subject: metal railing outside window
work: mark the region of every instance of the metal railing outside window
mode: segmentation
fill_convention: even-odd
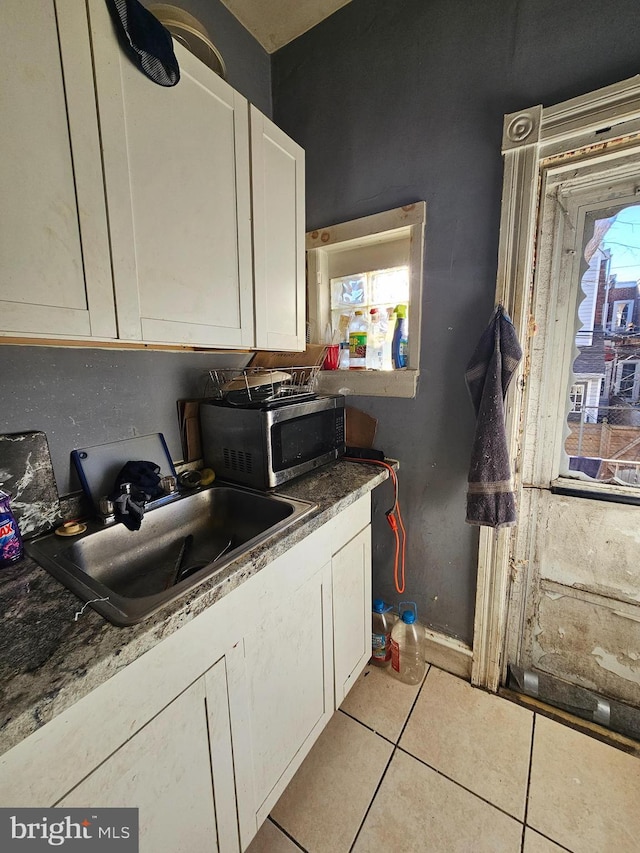
[[[567,421],[571,431],[565,442],[565,450],[570,459],[570,470],[581,471],[596,480],[640,487],[640,404],[604,406],[583,405],[579,412],[570,412]]]

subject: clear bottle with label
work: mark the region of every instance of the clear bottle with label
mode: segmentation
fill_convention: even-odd
[[[371,663],[380,667],[387,667],[391,662],[391,647],[390,642],[392,629],[395,622],[395,617],[391,612],[391,606],[386,604],[382,599],[377,598],[373,601],[372,624],[372,650]]]
[[[382,331],[380,311],[376,308],[371,308],[369,316],[369,326],[367,342],[366,359],[366,363],[367,369],[379,370],[383,369],[383,347],[384,337]]]
[[[349,343],[348,341],[344,341],[340,343],[339,364],[339,369],[344,370],[349,369],[350,365]]]
[[[8,566],[16,562],[22,558],[23,554],[23,545],[18,525],[10,507],[10,501],[11,495],[1,490],[0,491],[0,567]]]
[[[382,370],[388,371],[393,369],[392,352],[392,347],[393,335],[395,330],[396,316],[393,308],[387,308],[386,311],[381,312],[381,329],[383,337],[382,344]]]
[[[361,370],[366,369],[366,359],[368,328],[368,324],[361,310],[356,310],[349,326],[349,368]]]
[[[414,602],[401,602],[399,606],[400,617],[393,627],[391,634],[391,666],[393,674],[400,680],[406,683],[415,685],[421,682],[425,674],[426,669],[425,650],[425,629],[417,620],[417,608]],[[410,605],[414,609],[401,609],[406,605]]]

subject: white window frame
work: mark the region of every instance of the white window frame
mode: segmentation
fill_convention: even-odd
[[[616,300],[613,302],[612,315],[612,321],[609,323],[610,331],[615,333],[619,328],[626,329],[626,325],[633,320],[634,300],[628,299],[621,300]],[[626,306],[627,310],[627,316],[630,318],[627,323],[620,326],[616,325],[615,318],[618,316],[619,306],[621,306],[621,312]]]
[[[633,367],[633,371],[628,371],[633,373],[633,383],[631,387],[631,393],[628,395],[632,401],[637,402],[640,397],[640,372],[639,370],[640,360],[629,359],[629,360],[620,361],[616,366],[616,373],[614,386],[616,394],[621,395],[621,389],[625,365],[629,367]]]
[[[401,265],[381,260],[393,256],[394,244],[403,245],[403,262],[409,265],[410,293],[408,318],[409,324],[408,336],[409,348],[407,369],[388,371],[320,371],[318,388],[322,393],[415,398],[419,375],[421,328],[424,239],[426,204],[422,201],[395,209],[309,232],[306,240],[307,256],[308,318],[312,343],[323,343],[326,326],[331,319],[330,300],[330,258],[352,249],[361,251],[364,258],[369,257],[371,261],[353,273]]]
[[[541,166],[552,157],[559,164],[580,162],[595,156],[614,158],[640,144],[640,77],[636,77],[550,107],[537,106],[504,116],[503,132],[504,175],[496,299],[507,308],[525,352],[536,346],[536,324],[532,308],[534,260],[538,230]],[[511,572],[511,537],[520,535],[520,528],[504,528],[496,531],[481,527],[480,535],[473,650],[472,683],[497,692],[503,668]],[[531,445],[530,424],[521,424],[523,394],[536,395],[541,387],[527,375],[528,360],[525,356],[510,387],[506,405],[506,428],[510,458],[514,460],[516,488],[519,500],[523,493],[522,446]],[[557,411],[548,414],[557,421]]]
[[[636,141],[609,151],[587,152],[576,161],[571,156],[561,160],[555,157],[541,158],[539,165],[540,183],[540,198],[535,286],[531,308],[538,334],[531,344],[536,367],[529,377],[526,416],[526,439],[521,444],[520,473],[525,487],[579,490],[583,493],[607,493],[614,501],[618,495],[638,498],[637,489],[584,478],[569,470],[569,459],[565,450],[566,418],[570,410],[569,389],[578,378],[573,372],[573,363],[578,353],[571,330],[576,326],[584,259],[584,247],[590,236],[585,230],[588,217],[610,206],[614,208],[636,204],[640,169],[640,143]]]
[[[571,402],[570,414],[581,414],[583,411],[587,394],[587,383],[583,381],[572,383],[572,385],[570,394]]]

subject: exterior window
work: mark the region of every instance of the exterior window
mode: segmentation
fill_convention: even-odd
[[[608,331],[621,333],[626,331],[632,324],[633,311],[634,307],[633,301],[628,300],[616,301],[613,304],[613,320],[608,325]]]
[[[593,480],[605,484],[637,487],[640,483],[640,332],[635,332],[640,311],[638,282],[640,278],[640,204],[590,210],[583,218],[582,251],[583,270],[576,300],[579,327],[574,340],[578,353],[573,362],[566,423],[570,430],[563,447],[567,457],[563,473],[567,476]]]
[[[308,311],[309,342],[326,343],[327,326],[343,341],[351,315],[357,309],[367,314],[373,306],[381,309],[381,326],[388,318],[397,304],[408,305],[408,364],[406,368],[389,371],[346,371],[322,371],[319,377],[319,389],[325,393],[364,394],[368,396],[414,397],[416,393],[420,359],[424,232],[426,208],[424,201],[310,232],[306,240],[307,256]]]
[[[583,383],[572,385],[570,396],[571,404],[570,414],[577,414],[582,413],[584,405],[584,399],[586,387]]]
[[[372,308],[377,308],[385,321],[390,318],[396,305],[401,304],[409,305],[410,300],[409,287],[409,269],[408,264],[384,270],[376,270],[340,278],[331,279],[331,320],[332,330],[337,333],[341,339],[345,338],[346,328],[355,310],[361,310],[366,317]]]

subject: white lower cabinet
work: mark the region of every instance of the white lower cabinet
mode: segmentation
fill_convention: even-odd
[[[261,599],[262,616],[258,618],[254,629],[246,634],[236,663],[242,672],[230,677],[230,698],[241,845],[245,850],[370,657],[371,629],[371,496],[366,494],[272,565],[268,592],[264,592]]]
[[[233,790],[233,770],[224,663],[222,659],[207,673],[183,692],[57,804],[61,807],[119,807],[134,806],[139,809],[140,853],[190,853],[194,850],[213,853],[238,850],[237,828],[217,801]]]
[[[339,707],[371,656],[371,529],[370,524],[332,556],[332,592],[334,627],[333,633],[334,657],[335,706]]]
[[[229,853],[245,850],[370,656],[370,494],[366,494],[184,626],[0,757],[0,806],[131,807],[139,808],[141,853],[176,853],[194,851]]]
[[[246,847],[260,825],[267,816],[333,713],[331,603],[331,568],[329,563],[315,571],[290,593],[286,593],[287,577],[296,572],[304,577],[307,573],[302,566],[292,563],[281,567],[278,589],[285,589],[278,602],[268,604],[262,620],[243,638],[244,676],[238,683],[242,696],[231,695],[231,706],[240,708],[240,718],[234,720],[234,733],[239,728],[249,740],[246,759],[251,778],[247,780],[248,796],[238,801],[242,846]]]

